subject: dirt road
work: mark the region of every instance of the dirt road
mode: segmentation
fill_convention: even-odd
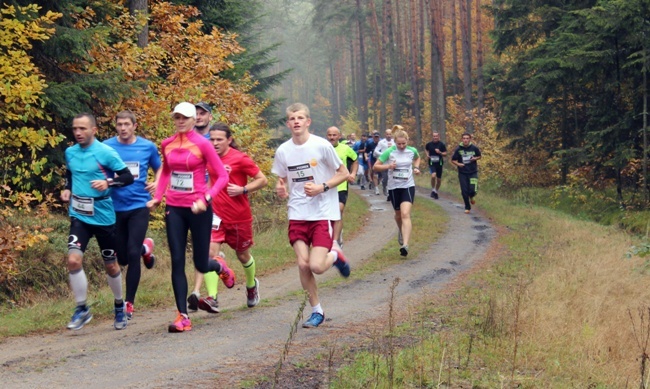
[[[201,312],[192,315],[193,331],[181,334],[168,334],[166,328],[174,309],[146,312],[138,311],[124,331],[113,331],[112,322],[92,322],[82,330],[75,332],[64,330],[54,334],[14,338],[0,344],[0,381],[4,388],[61,388],[80,387],[105,388],[128,387],[174,387],[178,385],[193,387],[240,387],[243,379],[257,375],[268,375],[278,361],[302,299],[300,284],[296,268],[260,278],[262,304],[254,309],[246,309],[243,285],[219,294],[220,306],[227,309],[216,316]],[[321,352],[324,346],[344,348],[362,331],[368,321],[385,319],[390,287],[396,277],[401,279],[396,291],[396,307],[402,309],[424,293],[435,293],[479,260],[485,252],[495,233],[487,220],[475,214],[465,216],[462,206],[449,199],[441,198],[438,203],[450,216],[450,222],[445,235],[426,252],[418,257],[360,279],[353,278],[333,287],[320,289],[320,295],[327,321],[317,329],[299,329],[293,341],[289,360]],[[372,210],[366,229],[353,240],[345,242],[344,249],[353,269],[387,242],[395,241],[396,233],[392,210],[383,196],[375,196],[362,191]],[[283,387],[318,387],[320,382],[302,383],[296,382],[283,382]],[[319,282],[332,277],[339,277],[338,272],[333,269],[319,278]],[[418,201],[430,201],[425,190],[418,191]],[[311,312],[307,307],[305,317]]]

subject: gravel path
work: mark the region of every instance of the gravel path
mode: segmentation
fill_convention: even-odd
[[[278,360],[302,300],[297,268],[292,268],[260,278],[262,303],[254,309],[245,308],[244,289],[240,282],[234,290],[222,289],[219,298],[223,312],[215,316],[201,312],[192,315],[194,328],[190,333],[168,334],[165,328],[174,314],[172,309],[144,312],[138,310],[126,330],[118,332],[112,329],[112,322],[92,322],[82,330],[75,332],[64,330],[54,334],[13,338],[0,344],[0,379],[4,388],[65,388],[85,386],[96,388],[135,387],[173,387],[180,384],[192,387],[240,387],[242,379],[255,374],[268,374],[269,370]],[[481,259],[496,233],[487,220],[478,214],[464,215],[462,205],[442,196],[438,203],[451,219],[446,232],[430,249],[418,257],[359,279],[353,278],[333,287],[321,288],[319,292],[327,321],[317,329],[307,330],[300,328],[294,338],[292,347],[300,348],[302,355],[310,352],[309,345],[321,347],[323,343],[349,342],[350,338],[340,335],[360,333],[363,323],[384,318],[391,286],[396,277],[401,278],[396,290],[396,307],[403,308],[424,293],[432,294],[443,288]],[[372,212],[364,231],[353,240],[345,242],[344,249],[353,269],[387,242],[395,241],[396,233],[392,210],[385,197],[359,191],[368,202]],[[339,275],[335,268],[319,278],[319,283]],[[417,201],[431,201],[426,190],[420,188]],[[286,382],[284,387],[303,387]],[[310,313],[308,306],[304,313],[305,319]]]

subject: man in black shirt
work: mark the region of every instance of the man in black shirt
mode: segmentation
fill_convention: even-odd
[[[433,140],[425,145],[425,150],[427,158],[429,169],[431,176],[431,186],[432,190],[430,196],[435,199],[438,199],[438,192],[441,182],[444,158],[447,154],[446,145],[440,141],[440,136],[438,132],[433,132]]]
[[[478,147],[471,143],[472,136],[468,133],[462,134],[462,142],[453,153],[451,163],[458,167],[458,174],[461,192],[465,205],[465,213],[470,214],[471,204],[476,204],[474,199],[478,190],[478,167],[477,162],[481,157],[481,153]]]

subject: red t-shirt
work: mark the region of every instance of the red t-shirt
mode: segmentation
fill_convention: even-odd
[[[227,187],[218,193],[213,199],[213,211],[218,216],[226,223],[240,223],[252,221],[252,213],[250,207],[248,196],[243,194],[230,197],[228,194]],[[260,170],[259,168],[247,154],[233,148],[230,148],[226,155],[221,157],[221,161],[229,175],[229,183],[244,187],[248,182],[248,177],[254,177]]]

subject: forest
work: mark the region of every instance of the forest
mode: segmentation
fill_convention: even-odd
[[[650,2],[639,0],[535,1],[497,0],[175,0],[102,0],[42,1],[10,0],[2,4],[0,40],[0,149],[0,202],[6,214],[16,210],[52,210],[61,206],[57,197],[63,182],[63,150],[72,143],[70,120],[80,111],[97,115],[102,140],[112,135],[112,117],[122,109],[131,109],[139,119],[138,133],[158,143],[172,132],[170,109],[180,101],[208,101],[215,106],[215,119],[233,125],[238,140],[267,172],[273,152],[273,139],[283,139],[284,106],[299,100],[311,106],[314,132],[322,134],[329,125],[337,125],[347,134],[386,129],[397,122],[408,127],[414,145],[421,148],[436,130],[449,145],[457,143],[462,132],[470,132],[485,151],[481,174],[508,188],[537,187],[575,188],[604,191],[623,209],[644,210],[650,203],[648,180],[647,84]]]

